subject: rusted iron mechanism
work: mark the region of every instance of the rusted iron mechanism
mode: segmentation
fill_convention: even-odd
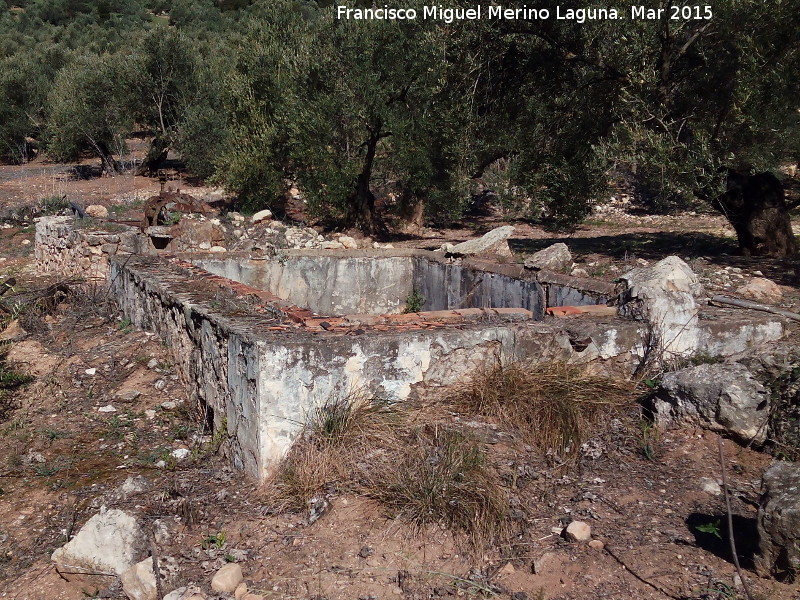
[[[216,214],[218,211],[205,202],[197,199],[190,195],[179,191],[166,191],[162,190],[157,196],[153,196],[145,202],[143,218],[141,225],[142,230],[154,226],[167,226],[175,224],[175,213],[189,213]]]

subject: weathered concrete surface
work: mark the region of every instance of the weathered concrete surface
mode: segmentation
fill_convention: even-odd
[[[202,255],[188,258],[195,264],[215,274],[270,292],[295,305],[305,307],[320,315],[375,314],[399,313],[405,308],[408,296],[415,290],[423,299],[422,311],[435,311],[468,308],[524,308],[531,311],[536,319],[542,319],[547,306],[603,304],[617,293],[615,285],[587,278],[577,278],[544,270],[534,273],[516,264],[503,265],[475,258],[459,260],[446,259],[439,253],[416,250],[345,250],[343,251],[289,250],[277,257],[258,259],[235,254],[224,256]]]
[[[541,270],[537,275],[537,280],[546,291],[546,306],[572,306],[604,304],[616,296],[618,292],[617,286],[609,282],[583,277],[576,277],[547,270]]]
[[[764,344],[783,338],[787,331],[786,320],[778,316],[755,311],[736,309],[723,309],[712,307],[704,307],[699,314],[697,327],[694,331],[697,335],[695,353],[713,356],[731,356],[745,352]]]
[[[662,379],[661,387],[653,404],[655,418],[660,425],[667,426],[683,421],[693,421],[709,429],[727,434],[743,444],[763,444],[766,439],[771,405],[769,392],[744,365],[737,363],[721,364],[703,364],[666,374]]]
[[[425,299],[423,310],[438,310],[487,307],[502,308],[520,307],[531,311],[536,319],[542,319],[545,305],[543,288],[536,280],[523,272],[518,265],[505,270],[499,265],[490,266],[473,261],[465,261],[460,264],[427,259],[421,256],[414,259],[413,286]]]
[[[758,513],[759,554],[754,559],[756,570],[761,576],[774,576],[780,579],[794,579],[800,570],[800,465],[784,462],[776,462],[763,474],[760,506]]]
[[[192,261],[212,273],[270,292],[298,306],[305,307],[320,315],[369,314],[401,313],[412,290],[413,278],[413,264],[410,256],[388,256],[379,260],[369,256],[309,255],[288,253],[279,259],[267,260],[242,260],[222,258],[209,258]]]

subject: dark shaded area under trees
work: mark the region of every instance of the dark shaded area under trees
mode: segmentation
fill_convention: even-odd
[[[131,132],[145,130],[152,145],[139,173],[154,174],[170,152],[178,153],[195,175],[229,187],[249,210],[276,205],[291,185],[301,189],[310,211],[332,223],[373,233],[387,224],[413,233],[426,222],[460,217],[473,194],[489,187],[503,204],[524,209],[528,217],[558,227],[572,227],[587,214],[592,201],[603,197],[613,173],[624,172],[653,211],[701,199],[726,215],[734,227],[743,253],[786,256],[797,252],[777,167],[800,157],[800,15],[788,2],[766,3],[760,0],[720,0],[713,5],[713,18],[669,19],[629,20],[629,3],[609,2],[622,13],[622,19],[578,22],[557,20],[403,21],[337,21],[332,3],[295,0],[7,0],[0,12],[0,157],[9,162],[29,160],[37,147],[55,160],[72,160],[85,151],[97,155],[105,171],[116,172]],[[564,0],[561,10],[584,7],[578,1]],[[548,2],[528,2],[528,8],[555,7]],[[421,9],[423,2],[408,0],[403,7]]]

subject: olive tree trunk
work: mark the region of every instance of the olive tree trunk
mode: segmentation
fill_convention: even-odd
[[[797,244],[791,228],[790,207],[785,200],[783,185],[772,173],[767,172],[754,175],[743,175],[729,170],[727,181],[727,192],[712,201],[712,206],[726,217],[735,230],[742,254],[748,256],[763,256],[786,257],[793,255],[797,252]]]

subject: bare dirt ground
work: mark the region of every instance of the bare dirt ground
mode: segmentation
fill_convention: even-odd
[[[0,597],[43,600],[85,598],[80,586],[60,578],[48,557],[102,507],[130,509],[144,515],[155,536],[167,592],[181,586],[198,586],[210,599],[210,576],[228,560],[241,563],[249,589],[268,598],[332,600],[451,597],[534,599],[728,599],[745,598],[727,548],[724,499],[715,485],[720,476],[716,435],[699,430],[648,431],[635,406],[596,432],[597,458],[585,456],[568,469],[554,467],[550,461],[488,435],[487,453],[501,472],[513,473],[514,536],[507,544],[475,553],[445,530],[416,530],[400,520],[388,520],[381,505],[349,494],[333,495],[331,509],[310,526],[307,513],[280,512],[269,493],[230,469],[218,452],[224,441],[204,434],[201,422],[161,340],[122,321],[99,289],[94,297],[67,296],[40,318],[26,323],[27,333],[14,343],[8,359],[36,378],[14,396],[14,407],[0,419]],[[800,296],[795,262],[738,258],[732,233],[721,217],[697,214],[666,217],[641,217],[619,209],[596,214],[572,236],[555,235],[521,222],[510,242],[518,257],[557,241],[566,241],[589,276],[612,279],[626,269],[674,253],[688,260],[712,288],[730,292],[757,271],[778,282],[784,291],[783,307],[797,309]],[[46,194],[64,194],[113,207],[158,191],[158,181],[142,178],[62,179],[52,173],[63,167],[37,164],[21,167],[0,167],[0,207],[37,201]],[[760,477],[773,458],[726,440],[724,445],[732,494],[734,527],[744,574],[757,598],[787,600],[800,597],[800,586],[758,578],[752,570]],[[0,229],[0,279],[15,275],[19,289],[38,289],[51,282],[38,275],[32,256],[33,227],[23,225]],[[420,239],[393,242],[398,246],[438,247],[443,241],[460,241],[499,224],[500,216],[467,220],[461,228],[434,231]],[[558,534],[571,518],[586,521],[602,547],[567,541]],[[103,597],[125,597],[119,589],[109,589]],[[642,452],[644,442],[651,442],[653,453]],[[188,449],[184,460],[171,453]],[[713,534],[719,520],[722,539]]]

